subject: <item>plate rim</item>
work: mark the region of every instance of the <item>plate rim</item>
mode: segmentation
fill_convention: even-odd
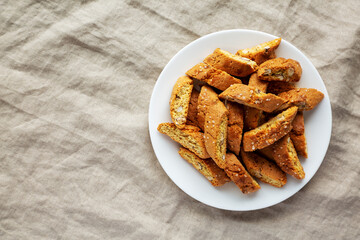
[[[217,206],[204,202],[196,197],[192,195],[182,188],[169,176],[162,163],[159,159],[158,153],[154,145],[154,140],[151,132],[156,132],[156,129],[154,130],[151,129],[152,122],[151,115],[152,110],[154,107],[154,96],[157,89],[160,85],[158,80],[163,76],[167,69],[176,58],[179,55],[188,48],[200,41],[211,36],[226,33],[232,32],[245,33],[253,33],[265,35],[274,38],[278,38],[277,36],[264,32],[256,30],[246,29],[228,29],[214,32],[204,35],[192,41],[179,50],[167,63],[164,67],[159,75],[153,88],[149,103],[148,118],[148,129],[153,150],[156,156],[157,160],[165,173],[175,185],[190,197],[196,200],[205,205],[219,209],[230,211],[253,211],[262,209],[274,206],[288,199],[293,196],[306,186],[315,175],[324,161],[326,154],[328,150],[331,139],[332,127],[332,111],[330,98],[324,81],[316,68],[307,56],[295,46],[291,43],[281,38],[285,42],[291,45],[299,54],[303,55],[304,58],[320,79],[320,83],[323,87],[325,91],[324,94],[324,99],[327,99],[326,103],[330,106],[328,106],[329,111],[330,121],[329,130],[326,139],[327,139],[326,146],[325,150],[321,158],[322,159],[320,163],[315,170],[313,175],[309,179],[308,181],[295,192],[275,203],[266,204],[260,207],[248,209],[235,209]]]

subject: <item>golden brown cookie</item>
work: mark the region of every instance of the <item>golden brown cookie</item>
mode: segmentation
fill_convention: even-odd
[[[178,79],[173,88],[170,100],[170,113],[172,121],[173,121],[178,128],[184,128],[186,123],[189,105],[191,94],[193,87],[193,80],[186,76],[183,76],[179,78]]]
[[[267,81],[276,81],[293,82],[297,82],[300,80],[302,72],[302,68],[298,62],[292,59],[279,58],[275,58],[267,61],[263,63],[259,66],[258,72],[259,79]]]
[[[287,108],[293,106],[297,106],[299,109],[299,111],[306,111],[311,110],[320,103],[323,98],[324,98],[324,94],[321,92],[315,89],[309,88],[297,88],[286,92],[280,93],[279,96],[280,97],[285,100],[285,104],[282,105],[278,110],[286,109]]]
[[[203,63],[199,63],[185,73],[191,77],[207,83],[207,84],[221,90],[225,90],[226,89],[233,84],[242,83],[241,80],[234,77],[224,71],[215,68],[210,66],[210,65]]]
[[[242,148],[241,153],[242,160],[248,171],[252,176],[256,177],[263,182],[279,188],[284,186],[286,184],[287,180],[286,174],[274,163],[269,161],[255,153],[251,152],[245,152]]]
[[[307,144],[305,134],[305,130],[303,112],[299,111],[294,119],[292,123],[293,127],[293,128],[290,133],[290,137],[298,154],[299,154],[306,158],[308,157],[307,148]]]
[[[252,130],[245,133],[243,137],[243,147],[246,152],[253,151],[264,148],[272,144],[290,132],[292,128],[292,122],[296,115],[297,111],[297,107],[292,107],[282,112],[267,122],[256,128]]]
[[[249,75],[257,70],[258,66],[255,62],[247,58],[244,58],[230,53],[226,51],[219,48],[218,47],[215,51],[204,59],[204,62],[209,65],[215,68],[219,69],[228,73],[229,74],[240,77],[244,77]]]
[[[267,112],[272,112],[277,109],[284,104],[284,100],[276,95],[264,93],[253,87],[248,86],[243,84],[234,84],[219,95],[219,98],[235,102]]]
[[[201,158],[205,159],[210,157],[205,148],[204,135],[200,130],[200,129],[194,126],[188,125],[184,125],[186,126],[182,129],[177,128],[175,124],[173,123],[160,123],[157,129],[159,132],[168,136],[175,141],[179,143],[184,147],[195,153],[195,154]]]
[[[206,149],[210,156],[220,168],[224,168],[226,150],[227,148],[227,138],[228,116],[228,112],[226,108],[220,100],[218,103],[209,107],[206,114],[205,119],[204,133],[205,139],[205,145]]]
[[[243,128],[243,119],[244,115],[243,108],[242,106],[236,103],[232,102],[225,102],[225,105],[229,112],[228,121],[228,127],[227,146],[228,150],[232,151],[233,152],[237,155],[239,155],[240,151],[240,147],[242,138]]]
[[[290,138],[289,133],[283,137],[283,138],[276,142],[272,145],[259,151],[270,157],[270,159],[274,160],[281,169],[285,172],[294,177],[298,179],[302,179],[305,177],[305,173],[301,164],[297,156],[297,154],[293,144]]]
[[[224,169],[226,173],[230,178],[243,193],[246,194],[253,192],[254,192],[260,189],[259,185],[246,170],[244,167],[234,154],[230,153],[226,153],[226,165],[225,169]]]
[[[206,159],[202,159],[200,158],[195,154],[188,150],[188,149],[181,147],[179,151],[179,153],[183,159],[184,159],[188,162],[193,165],[193,167],[199,171],[213,186],[220,186],[230,181],[230,179],[227,175],[223,169],[219,168],[211,158]]]
[[[218,104],[222,104],[223,103],[219,100],[218,95],[211,87],[207,86],[202,86],[198,99],[197,114],[197,119],[199,126],[202,130],[204,130],[205,120],[205,116],[208,111],[208,108],[214,105]]]
[[[275,50],[276,50],[281,42],[281,38],[278,38],[273,40],[254,46],[255,47],[240,50],[235,54],[249,59],[250,59],[254,61],[259,65],[264,62],[270,59],[276,58]]]

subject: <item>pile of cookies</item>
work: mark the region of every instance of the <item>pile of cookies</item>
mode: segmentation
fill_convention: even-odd
[[[170,112],[173,123],[161,123],[158,127],[159,132],[167,135],[172,139],[182,145],[178,153],[190,163],[215,186],[220,186],[230,181],[234,182],[244,194],[257,191],[260,187],[258,180],[276,187],[283,187],[287,181],[287,174],[298,179],[304,179],[305,173],[297,155],[307,157],[307,148],[304,125],[303,111],[311,110],[323,99],[324,95],[316,89],[306,88],[298,88],[293,84],[301,80],[302,69],[299,63],[292,59],[277,58],[275,51],[281,43],[280,38],[246,49],[241,49],[235,55],[218,48],[201,63],[197,64],[186,72],[186,76],[181,76],[174,85],[170,100]]]

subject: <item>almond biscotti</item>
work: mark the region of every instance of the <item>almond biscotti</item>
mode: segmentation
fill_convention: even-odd
[[[292,128],[292,122],[296,115],[297,111],[297,107],[292,107],[287,109],[260,126],[252,130],[245,133],[243,137],[243,147],[246,152],[253,151],[264,148],[272,144],[290,132]]]
[[[228,116],[228,112],[224,104],[220,101],[219,103],[212,106],[208,108],[205,118],[204,132],[205,140],[205,146],[208,153],[215,162],[220,168],[225,168],[225,157],[227,146],[227,138]]]
[[[247,129],[253,129],[259,126],[260,122],[263,118],[262,110],[246,106],[244,106],[245,117],[244,118],[244,122]],[[257,73],[253,73],[250,78],[248,86],[253,87],[265,93],[267,91],[267,87],[269,83],[270,82],[260,80],[257,75]]]
[[[219,104],[224,104],[219,100],[218,95],[211,87],[207,86],[202,86],[198,99],[197,114],[197,119],[199,126],[202,130],[204,130],[205,120],[206,113],[207,113],[209,108],[214,105]]]
[[[279,188],[283,187],[286,184],[287,180],[286,174],[274,163],[269,161],[255,153],[251,152],[246,152],[242,149],[241,156],[243,161],[248,171],[252,176],[256,177],[263,182]]]
[[[248,86],[243,84],[234,84],[219,95],[219,98],[235,102],[267,112],[272,112],[277,109],[284,104],[284,100],[276,95],[264,93],[253,87]]]
[[[225,169],[224,169],[226,173],[230,178],[243,193],[246,194],[254,192],[260,189],[261,188],[259,184],[252,177],[246,170],[244,167],[234,154],[230,153],[226,153],[226,165]]]
[[[199,63],[185,73],[191,77],[207,83],[208,84],[220,90],[224,90],[226,89],[233,84],[243,83],[241,81],[241,80],[234,77],[224,71],[215,68],[210,66],[210,65],[203,63]]]
[[[228,149],[229,150],[233,152],[237,155],[239,155],[240,151],[240,147],[242,138],[243,128],[243,119],[244,115],[243,108],[242,106],[236,103],[232,102],[226,102],[225,105],[229,112],[228,119],[227,147]]]
[[[198,121],[197,118],[197,112],[198,100],[200,92],[194,88],[191,94],[188,111],[187,119],[186,123],[187,125],[191,125],[199,127]]]
[[[177,128],[175,124],[173,123],[162,123],[158,126],[157,130],[161,133],[169,136],[170,138],[179,143],[184,147],[195,153],[195,154],[201,158],[205,159],[210,157],[205,148],[204,135],[200,130],[200,129],[194,126],[188,125],[184,125],[186,126],[182,129]]]
[[[197,156],[197,155],[185,148],[181,147],[179,151],[179,153],[183,159],[184,159],[188,162],[193,165],[193,167],[199,171],[213,186],[220,186],[230,181],[230,179],[227,175],[223,169],[219,168],[211,158],[206,159],[202,159]]]
[[[294,177],[298,179],[302,179],[305,177],[305,173],[301,164],[297,156],[297,154],[293,144],[290,138],[289,133],[283,137],[283,138],[276,142],[272,145],[262,150],[260,150],[263,154],[263,150],[265,151],[265,155],[267,155],[276,162],[279,167],[285,172]]]
[[[311,88],[297,88],[286,92],[280,93],[279,96],[280,97],[285,100],[285,104],[284,104],[277,110],[285,109],[292,106],[297,106],[299,109],[299,111],[306,111],[311,110],[321,102],[324,97],[323,93],[315,89]]]
[[[290,137],[298,154],[306,158],[308,157],[307,148],[307,144],[306,140],[305,133],[304,119],[303,112],[298,112],[292,123],[293,128],[290,133]]]
[[[298,62],[292,59],[279,58],[275,58],[267,61],[261,64],[257,72],[259,77],[259,79],[269,81],[276,81],[293,82],[297,82],[300,80],[302,72],[302,68]]]
[[[229,74],[240,77],[244,77],[249,75],[257,70],[258,66],[255,62],[247,58],[244,58],[230,53],[226,51],[219,48],[218,47],[215,51],[204,59],[204,62],[209,65],[215,68],[219,69],[228,73]]]
[[[173,88],[170,100],[170,113],[172,121],[173,121],[178,128],[184,128],[187,120],[187,117],[189,105],[191,94],[193,87],[193,80],[186,76],[183,76],[178,79]]]
[[[250,59],[254,61],[259,65],[266,61],[270,59],[276,58],[275,50],[277,49],[281,42],[281,38],[278,38],[273,40],[254,46],[255,47],[239,50],[236,54],[236,55]]]

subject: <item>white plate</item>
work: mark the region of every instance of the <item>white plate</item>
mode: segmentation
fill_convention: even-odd
[[[276,53],[278,57],[291,58],[300,62],[303,70],[301,80],[296,86],[318,89],[326,95],[319,105],[311,111],[305,112],[305,125],[308,148],[308,159],[300,158],[306,174],[305,180],[297,180],[288,175],[288,182],[284,187],[279,189],[260,182],[261,189],[253,194],[243,195],[234,183],[228,183],[223,186],[215,188],[199,173],[188,163],[179,156],[178,152],[180,145],[174,142],[168,137],[158,132],[156,127],[163,122],[171,122],[169,107],[169,101],[172,89],[177,79],[193,66],[200,62],[217,48],[223,49],[233,53],[240,49],[247,48],[277,38],[276,36],[261,32],[249,30],[226,30],[204,36],[192,42],[177,53],[164,68],[155,85],[151,98],[149,109],[149,131],[154,150],[159,162],[167,174],[178,187],[195,199],[207,205],[222,209],[238,211],[243,211],[259,209],[271,206],[281,202],[298,192],[315,174],[323,160],[329,144],[331,134],[332,122],[331,106],[326,88],[319,74],[309,59],[294,46],[283,39]]]

